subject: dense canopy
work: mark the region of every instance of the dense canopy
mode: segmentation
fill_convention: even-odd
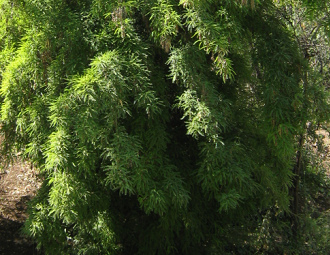
[[[327,241],[319,238],[306,237],[302,218],[308,211],[306,201],[313,201],[303,191],[310,192],[310,196],[318,194],[318,187],[324,184],[321,165],[315,163],[316,152],[306,144],[317,139],[315,131],[329,119],[329,46],[330,5],[325,1],[218,0],[107,0],[0,0],[0,34],[1,132],[4,138],[2,155],[12,156],[19,152],[42,172],[43,185],[30,206],[30,215],[24,230],[49,254],[277,254],[307,252],[311,243]],[[302,175],[315,179],[300,180]]]

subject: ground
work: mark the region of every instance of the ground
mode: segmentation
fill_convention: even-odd
[[[5,169],[0,170],[0,255],[39,255],[43,253],[37,251],[33,242],[21,234],[21,228],[27,216],[26,211],[27,203],[35,194],[41,183],[38,179],[37,172],[29,164],[18,161],[10,165]]]

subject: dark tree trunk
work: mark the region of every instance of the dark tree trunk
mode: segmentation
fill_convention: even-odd
[[[300,176],[302,165],[302,152],[304,141],[304,136],[300,135],[298,143],[298,149],[296,155],[296,163],[293,170],[294,175],[293,180],[293,185],[291,191],[292,200],[291,205],[291,211],[292,213],[291,222],[293,237],[295,239],[297,239],[299,220],[299,219],[298,215],[300,211],[299,196],[299,188]]]

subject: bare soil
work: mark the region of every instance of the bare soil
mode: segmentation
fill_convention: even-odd
[[[41,182],[37,176],[37,171],[30,166],[29,164],[18,161],[13,164],[8,166],[8,168],[0,170],[0,255],[35,255],[42,254],[41,252],[36,250],[36,246],[30,239],[23,235],[21,229],[25,220],[28,216],[26,212],[27,206],[27,202],[33,198],[41,184]]]
[[[327,171],[327,175],[330,179],[330,137],[329,132],[328,132],[324,130],[320,130],[316,132],[319,135],[323,138],[324,145],[324,149],[325,148],[323,153],[321,153],[320,157],[321,157],[323,164]]]

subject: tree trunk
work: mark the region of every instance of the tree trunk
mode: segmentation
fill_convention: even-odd
[[[302,152],[304,141],[304,135],[301,134],[299,138],[298,147],[298,149],[296,155],[296,163],[293,170],[294,176],[293,181],[292,192],[291,190],[292,198],[291,208],[292,214],[291,223],[293,235],[293,239],[297,239],[297,235],[298,229],[299,219],[298,215],[300,211],[299,196],[299,188],[300,176],[302,165]]]

